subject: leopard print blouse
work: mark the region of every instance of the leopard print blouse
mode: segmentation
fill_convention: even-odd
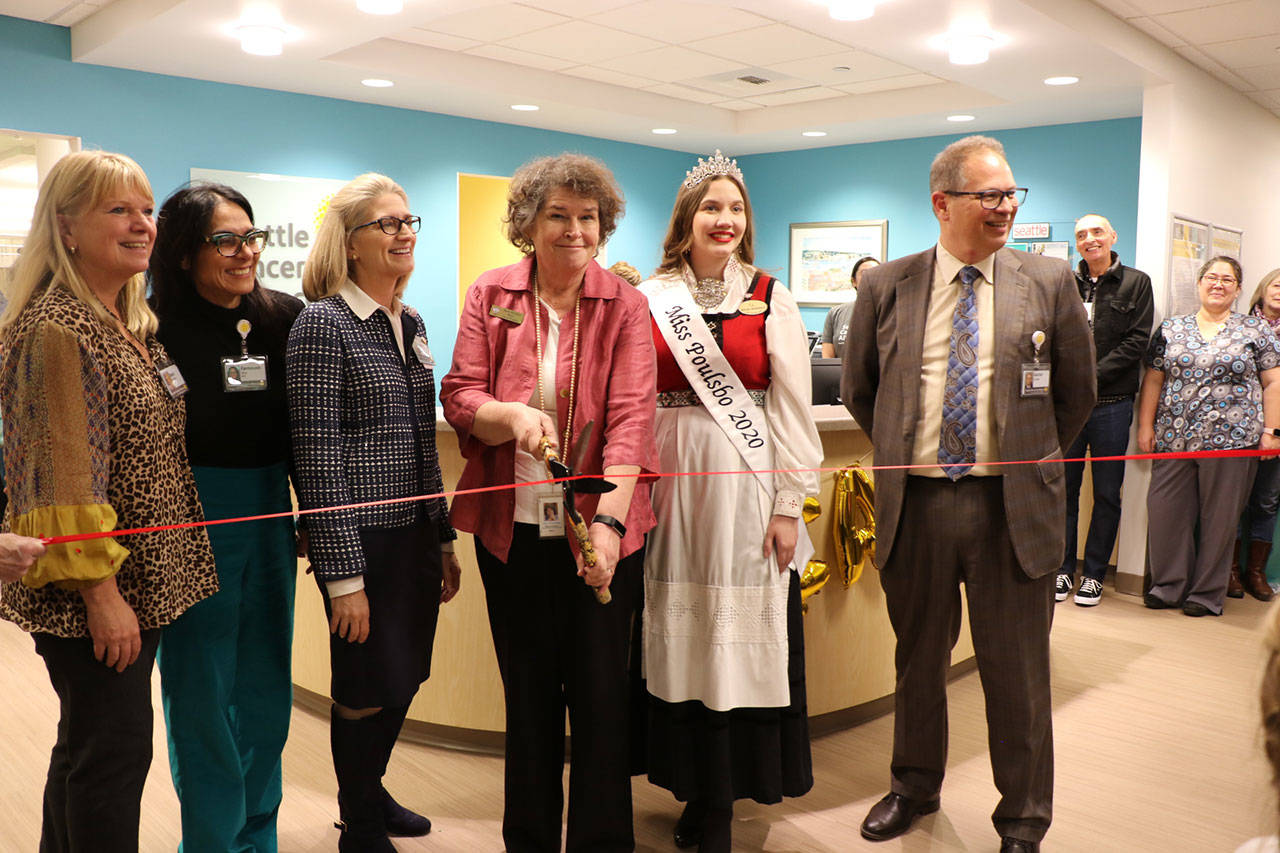
[[[8,332],[0,365],[0,401],[6,433],[5,472],[10,501],[5,517],[6,530],[17,520],[56,527],[53,507],[109,505],[118,515],[115,530],[204,520],[184,448],[185,405],[168,394],[158,374],[119,331],[102,323],[87,305],[57,283],[35,297]],[[200,527],[116,537],[128,553],[115,576],[118,588],[144,630],[163,626],[219,588],[206,531]],[[0,616],[31,632],[46,632],[62,637],[88,636],[86,609],[79,592],[51,583],[35,588],[21,582],[5,584],[0,592]],[[153,335],[145,341],[154,364],[167,363],[166,353]],[[77,555],[91,552],[86,542],[53,545]],[[85,531],[50,529],[31,531],[33,535],[53,536]]]

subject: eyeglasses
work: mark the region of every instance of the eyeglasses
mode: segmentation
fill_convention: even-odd
[[[356,226],[350,230],[353,232],[376,224],[387,235],[397,235],[400,231],[402,226],[406,226],[414,233],[418,233],[421,226],[421,217],[413,216],[403,219],[393,216],[385,216]]]
[[[1005,199],[1011,199],[1015,207],[1024,204],[1029,189],[1022,187],[1017,187],[1011,190],[957,191],[943,191],[949,196],[965,196],[978,198],[984,209],[993,210],[997,209]]]
[[[220,255],[227,257],[232,257],[239,253],[241,247],[247,245],[250,251],[255,255],[261,253],[265,247],[268,234],[265,230],[253,230],[243,235],[232,232],[218,232],[205,237],[203,242],[212,244]]]
[[[1232,286],[1239,283],[1237,279],[1231,276],[1222,276],[1211,273],[1203,276],[1202,280],[1212,283],[1219,283],[1223,285]]]

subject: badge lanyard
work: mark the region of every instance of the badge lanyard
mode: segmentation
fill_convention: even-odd
[[[236,357],[226,357],[221,359],[221,368],[224,392],[235,392],[265,390],[268,386],[267,356],[252,356],[248,354],[247,339],[252,327],[248,319],[240,319],[235,326],[240,336],[240,355]]]

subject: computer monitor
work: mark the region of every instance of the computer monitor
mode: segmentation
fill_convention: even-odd
[[[820,405],[841,404],[839,395],[842,370],[842,361],[838,358],[820,358],[811,360],[812,391],[813,397],[812,401],[814,405]]]

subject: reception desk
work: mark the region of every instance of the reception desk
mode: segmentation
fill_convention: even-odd
[[[828,561],[833,575],[821,593],[810,598],[804,619],[808,702],[814,734],[852,725],[890,710],[895,679],[893,661],[894,640],[875,568],[868,567],[859,581],[846,590],[836,568],[831,528],[833,475],[825,472],[820,480],[823,514],[808,526],[819,558]],[[459,747],[501,751],[504,726],[503,697],[471,535],[461,533],[455,550],[463,569],[461,593],[441,610],[430,678],[411,706],[403,737]],[[327,628],[320,594],[303,561],[299,567],[292,673],[300,705],[327,710],[329,685]],[[824,450],[824,468],[871,462],[871,443],[841,406],[816,406],[814,412]],[[437,425],[439,454],[446,489],[455,487],[463,464],[453,431],[442,421]],[[973,653],[966,622],[953,656],[953,672],[971,668]]]

